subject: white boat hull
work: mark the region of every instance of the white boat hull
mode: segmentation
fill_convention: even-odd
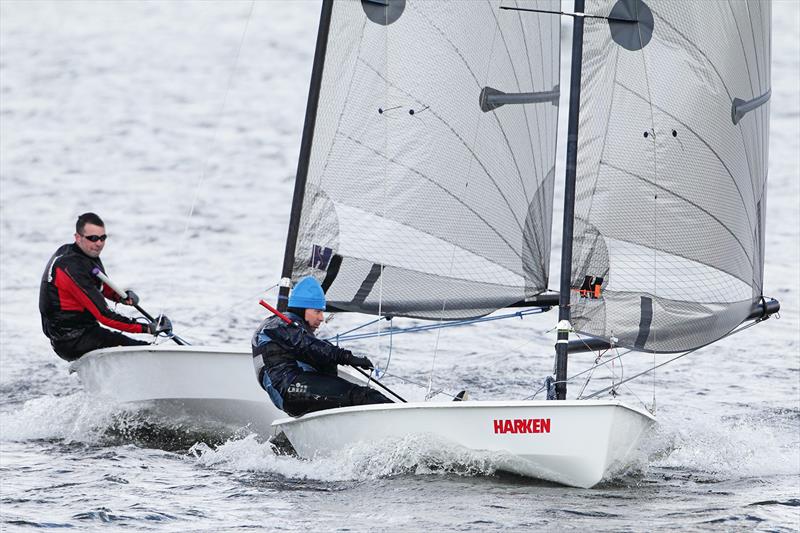
[[[222,425],[232,430],[243,428],[267,437],[271,434],[270,424],[274,419],[287,416],[284,412],[276,408],[258,382],[254,372],[251,353],[220,348],[162,345],[108,348],[92,351],[70,365],[70,371],[76,373],[88,393],[120,403],[133,404],[156,414],[167,421],[189,421],[200,426],[207,425],[217,427]]]
[[[473,402],[384,404],[344,408],[312,413],[296,419],[284,418],[273,422],[274,433],[284,432],[299,456],[310,459],[351,448],[355,444],[401,439],[413,435],[428,435],[440,441],[451,442],[453,446],[490,454],[497,469],[571,486],[588,488],[628,466],[642,436],[655,420],[648,412],[629,407],[618,401],[499,401]]]

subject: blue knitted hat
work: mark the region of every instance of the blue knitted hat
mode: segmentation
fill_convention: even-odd
[[[296,284],[290,294],[288,302],[288,307],[310,309],[325,310],[326,306],[326,301],[324,292],[319,282],[313,277],[308,276],[302,279]]]

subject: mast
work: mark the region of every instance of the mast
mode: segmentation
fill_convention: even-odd
[[[556,347],[556,400],[566,400],[567,384],[566,386],[569,333],[570,307],[571,273],[573,244],[574,210],[579,118],[582,60],[584,17],[584,0],[575,0],[574,6],[573,33],[568,126],[563,224],[562,237],[561,266],[559,305],[559,323]]]
[[[297,171],[281,278],[277,307],[280,311],[285,311],[287,306],[295,255],[297,238],[308,172],[309,162],[313,140],[318,105],[333,4],[333,0],[323,0],[312,71]]]

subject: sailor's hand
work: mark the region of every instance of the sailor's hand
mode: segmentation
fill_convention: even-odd
[[[130,290],[126,290],[127,297],[121,301],[123,304],[133,306],[138,304],[140,300],[138,296],[134,291]]]
[[[358,367],[369,370],[375,369],[373,363],[366,357],[351,355],[349,363],[350,366]]]
[[[155,335],[162,333],[170,334],[172,331],[172,324],[169,318],[165,315],[159,315],[153,322],[148,323],[148,333]]]

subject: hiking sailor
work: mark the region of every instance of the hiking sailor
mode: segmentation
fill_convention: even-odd
[[[295,322],[288,324],[277,316],[268,317],[259,327],[252,339],[254,362],[259,381],[277,407],[292,416],[299,416],[310,412],[339,407],[392,402],[376,390],[354,384],[337,376],[337,365],[347,365],[369,369],[374,368],[372,363],[367,357],[360,357],[325,340],[316,338],[313,334],[324,320],[323,312],[326,307],[325,295],[319,282],[314,277],[305,277],[298,282],[289,296],[287,316]]]
[[[142,323],[110,310],[105,300],[131,305],[137,304],[140,298],[132,291],[127,291],[128,298],[123,299],[92,274],[94,269],[105,272],[100,256],[107,238],[103,221],[98,215],[90,212],[80,215],[77,220],[74,242],[62,245],[49,260],[40,284],[39,306],[44,334],[48,337],[55,352],[64,360],[73,361],[90,351],[103,347],[145,345],[149,343],[104,328],[99,324],[129,333],[147,333],[154,334],[171,331],[171,322],[164,316],[154,322]]]

